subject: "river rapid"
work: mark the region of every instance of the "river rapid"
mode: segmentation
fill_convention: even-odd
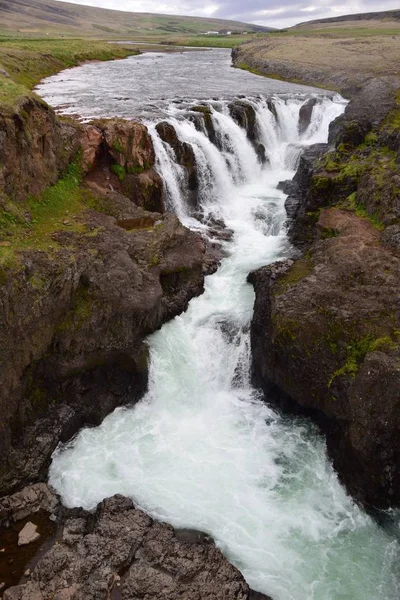
[[[277,187],[280,181],[293,177],[303,147],[327,140],[329,123],[344,111],[345,100],[332,94],[263,78],[231,68],[228,51],[218,51],[175,54],[147,54],[122,61],[86,65],[49,78],[37,89],[48,102],[68,113],[78,113],[85,119],[95,116],[142,117],[150,129],[157,157],[157,168],[164,182],[168,205],[186,225],[208,234],[207,222],[222,220],[235,234],[224,244],[227,255],[216,273],[206,278],[205,293],[191,302],[188,310],[148,338],[151,358],[149,390],[135,407],[116,409],[98,428],[84,429],[70,442],[56,449],[48,478],[66,506],[93,509],[99,501],[118,492],[125,495],[154,517],[178,527],[190,527],[209,533],[232,563],[239,568],[252,588],[270,595],[275,600],[396,600],[400,597],[399,544],[393,532],[379,527],[346,493],[328,459],[324,439],[308,421],[281,415],[251,386],[249,329],[254,299],[253,288],[245,281],[249,271],[291,255],[286,235],[285,195]],[[189,206],[185,171],[176,162],[173,149],[161,140],[154,125],[163,118],[173,125],[179,138],[192,146],[196,160],[202,221],[198,221]],[[244,131],[232,118],[228,103],[239,97],[254,108],[258,141],[264,146],[267,160],[262,163]],[[210,109],[214,135],[196,125],[193,103]],[[317,99],[308,128],[299,134],[299,109],[311,96]]]

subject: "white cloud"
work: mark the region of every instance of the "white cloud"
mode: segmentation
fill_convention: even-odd
[[[399,0],[354,0],[346,4],[342,0],[337,3],[332,0],[314,0],[313,5],[306,0],[246,0],[214,0],[205,5],[203,0],[176,0],[156,2],[152,0],[68,0],[73,3],[136,12],[145,12],[178,15],[185,15],[205,17],[214,17],[239,20],[246,22],[275,27],[287,27],[306,20],[334,17],[343,14],[350,14],[388,10],[399,8]]]

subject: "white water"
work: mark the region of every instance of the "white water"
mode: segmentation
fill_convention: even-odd
[[[55,453],[50,472],[50,482],[68,506],[82,506],[90,510],[105,497],[118,493],[125,494],[155,517],[177,526],[191,527],[210,533],[229,559],[239,567],[252,588],[271,595],[274,600],[399,600],[398,543],[381,529],[345,494],[328,460],[323,440],[307,422],[285,418],[266,405],[249,383],[249,326],[254,298],[252,287],[246,283],[247,272],[282,257],[286,249],[284,195],[276,189],[278,182],[292,176],[302,145],[326,140],[329,122],[344,110],[341,103],[325,98],[316,108],[311,125],[301,141],[296,129],[301,100],[275,100],[278,122],[268,110],[265,100],[250,100],[257,106],[259,131],[272,166],[261,167],[250,143],[224,110],[213,115],[214,126],[223,143],[222,151],[213,146],[204,133],[197,131],[192,123],[175,112],[171,118],[179,137],[193,145],[200,175],[200,196],[205,212],[223,219],[235,233],[226,258],[217,273],[207,278],[204,295],[191,301],[189,309],[149,338],[151,357],[151,380],[147,396],[133,408],[115,410],[99,428],[82,430],[74,440]],[[195,223],[185,204],[185,175],[175,163],[173,153],[161,142],[152,126],[159,168],[165,182],[170,205],[187,225]]]

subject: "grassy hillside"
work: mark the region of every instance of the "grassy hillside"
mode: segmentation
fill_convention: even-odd
[[[346,15],[330,18],[317,20],[301,23],[283,32],[286,35],[322,35],[332,37],[362,37],[374,35],[400,35],[400,10],[393,10],[384,12],[364,13],[350,15]]]
[[[256,32],[268,31],[268,28],[228,20],[126,12],[105,9],[85,6],[52,0],[0,0],[0,35],[7,36],[59,35],[80,37],[133,39],[138,40],[177,38],[184,36],[196,36],[209,31]]]

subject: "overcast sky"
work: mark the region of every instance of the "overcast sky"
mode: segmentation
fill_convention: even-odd
[[[223,18],[237,20],[280,28],[290,26],[308,20],[338,16],[344,14],[389,10],[399,8],[400,0],[351,0],[347,2],[343,0],[205,0],[68,0],[74,3],[130,11],[146,12]]]

